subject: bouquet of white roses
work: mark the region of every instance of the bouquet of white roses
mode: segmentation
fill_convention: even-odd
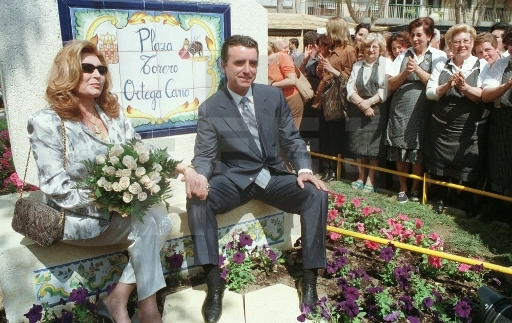
[[[102,211],[115,211],[124,216],[132,215],[142,222],[146,211],[155,204],[162,201],[169,207],[167,200],[171,195],[170,180],[176,167],[180,162],[169,158],[166,149],[160,149],[148,150],[143,142],[135,138],[124,144],[115,144],[109,145],[107,156],[102,154],[96,156],[95,160],[87,160],[82,162],[86,167],[88,174],[82,181],[78,182],[75,188],[90,189],[96,204]]]

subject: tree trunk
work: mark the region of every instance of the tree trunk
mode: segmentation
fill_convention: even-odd
[[[490,1],[488,0],[478,0],[477,4],[473,13],[473,20],[472,18],[473,26],[475,26],[476,27],[480,25],[482,17],[484,16],[487,3]]]
[[[455,23],[458,24],[462,23],[463,19],[463,5],[462,1],[464,0],[457,0],[455,4]]]
[[[376,21],[381,15],[384,11],[387,5],[388,1],[389,0],[381,0],[378,11],[371,16],[371,21],[370,23],[372,27],[374,26]]]
[[[347,6],[349,13],[350,17],[354,20],[354,22],[358,24],[362,22],[364,18],[364,17],[361,18],[357,17],[356,11],[355,13],[352,3],[352,0],[346,0],[347,2]]]
[[[277,0],[277,13],[283,13],[283,6],[284,0]]]
[[[503,21],[508,22],[508,21],[512,21],[512,0],[505,0],[504,7]]]

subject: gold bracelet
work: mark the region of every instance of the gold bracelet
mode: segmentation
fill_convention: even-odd
[[[184,176],[185,174],[185,173],[188,168],[194,169],[196,168],[192,165],[188,165],[184,167],[181,172]]]

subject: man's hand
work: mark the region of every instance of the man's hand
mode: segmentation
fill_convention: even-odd
[[[186,187],[187,199],[192,198],[195,194],[200,200],[204,200],[208,197],[209,187],[208,181],[205,176],[199,174],[191,167],[187,167],[184,172],[184,176],[182,177],[181,181],[185,182]]]
[[[320,189],[324,191],[328,191],[324,183],[312,174],[308,172],[303,172],[297,176],[297,183],[300,188],[304,190],[304,184],[305,182],[309,182],[313,184],[317,189]]]

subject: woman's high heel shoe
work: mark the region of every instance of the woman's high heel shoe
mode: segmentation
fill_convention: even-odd
[[[97,312],[97,317],[98,323],[116,323],[116,322],[112,317],[108,309],[102,299],[98,303],[96,308]]]

